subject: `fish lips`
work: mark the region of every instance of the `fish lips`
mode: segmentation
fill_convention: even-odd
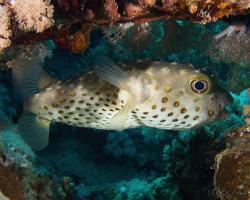
[[[220,106],[219,105],[220,112],[218,118],[218,119],[223,120],[227,118],[228,118],[228,117],[230,113],[230,103],[231,105],[234,101],[234,100],[231,94],[225,90],[221,92],[219,96],[220,100],[219,104]]]

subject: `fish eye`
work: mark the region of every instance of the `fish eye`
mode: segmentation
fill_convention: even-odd
[[[206,92],[208,88],[208,84],[207,81],[203,80],[193,80],[190,85],[191,85],[192,90],[197,93],[202,93]]]

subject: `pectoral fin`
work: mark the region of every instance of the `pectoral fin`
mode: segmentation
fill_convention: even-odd
[[[133,110],[134,106],[134,105],[131,98],[129,98],[125,106],[111,119],[111,123],[110,124],[113,129],[120,131],[124,130],[126,127],[126,122],[129,115],[132,110]]]

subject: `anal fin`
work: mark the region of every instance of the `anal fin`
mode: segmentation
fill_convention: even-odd
[[[37,117],[36,115],[29,112],[24,112],[18,122],[18,129],[19,133],[26,144],[27,143],[32,149],[37,150],[41,150],[45,148],[48,144],[49,138],[49,129],[51,121]]]

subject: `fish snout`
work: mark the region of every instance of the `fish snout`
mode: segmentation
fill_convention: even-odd
[[[221,102],[222,102],[224,106],[234,103],[232,102],[234,101],[233,98],[230,93],[224,90],[220,95]]]
[[[222,120],[227,118],[229,114],[229,112],[227,108],[227,106],[233,103],[233,98],[230,93],[226,91],[223,91],[217,96],[218,100],[219,110],[219,114],[218,118]]]

